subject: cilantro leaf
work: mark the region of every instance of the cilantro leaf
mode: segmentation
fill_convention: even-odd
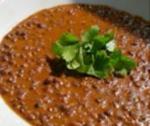
[[[97,25],[95,25],[91,27],[85,32],[84,32],[81,38],[81,41],[84,42],[91,42],[93,38],[97,35],[98,35],[100,29],[99,28]]]
[[[78,52],[78,44],[74,44],[76,45],[73,45],[65,47],[64,48],[62,51],[61,57],[63,57],[61,58],[67,62],[69,62],[73,60],[76,56]]]
[[[112,40],[106,44],[106,49],[111,52],[113,52],[114,51],[116,47],[115,40],[114,39]]]
[[[113,74],[119,75],[121,76],[125,76],[130,73],[130,71],[136,67],[136,62],[132,59],[122,54],[121,50],[117,47],[116,42],[114,38],[114,34],[112,32],[108,32],[105,34],[101,34],[99,33],[100,31],[99,27],[95,25],[91,27],[81,36],[81,40],[80,40],[74,35],[70,33],[64,33],[60,38],[53,46],[53,50],[56,55],[60,58],[64,60],[66,64],[66,67],[70,70],[74,70],[78,72],[100,78],[106,78]]]
[[[72,45],[77,43],[78,42],[78,38],[74,35],[70,33],[64,33],[59,40],[60,44],[64,46]]]
[[[80,67],[80,63],[75,59],[67,64],[67,68],[71,70],[74,70]]]
[[[117,75],[122,76],[126,76],[128,73],[127,69],[124,68],[120,70],[115,72]]]
[[[97,71],[98,71],[100,72],[96,72],[99,74],[104,76],[102,77],[105,77],[109,75],[112,71],[112,66],[110,62],[110,58],[107,54],[106,51],[102,50],[103,51],[98,51],[96,55],[95,62],[94,66]]]
[[[132,69],[136,67],[136,64],[134,60],[126,56],[122,55],[122,56],[119,63],[120,64],[120,68],[121,66],[123,70],[123,68],[130,72]]]

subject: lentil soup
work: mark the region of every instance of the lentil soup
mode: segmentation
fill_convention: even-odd
[[[147,22],[137,17],[134,17],[127,13],[119,11],[109,7],[92,5],[73,4],[69,5],[65,5],[43,10],[33,15],[18,25],[9,33],[4,38],[0,46],[0,93],[4,99],[12,109],[33,125],[38,126],[150,126],[150,24]],[[100,79],[89,76],[75,74],[62,67],[63,65],[61,62],[57,61],[55,56],[51,48],[53,44],[61,35],[63,33],[68,31],[78,36],[86,29],[90,26],[96,24],[101,28],[101,32],[104,33],[109,30],[113,31],[115,34],[115,39],[117,40],[117,44],[121,49],[123,53],[133,58],[137,62],[138,66],[127,76],[122,78],[114,76],[107,79]]]

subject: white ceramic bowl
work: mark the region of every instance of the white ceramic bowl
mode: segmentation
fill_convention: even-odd
[[[0,40],[7,33],[19,22],[35,12],[40,10],[44,8],[49,8],[58,5],[69,3],[84,3],[101,4],[105,4],[113,6],[113,7],[127,11],[133,14],[139,15],[145,18],[146,19],[150,19],[150,1],[148,0],[103,0],[0,0]],[[22,119],[11,110],[5,103],[0,96],[0,126],[28,126],[29,124]]]

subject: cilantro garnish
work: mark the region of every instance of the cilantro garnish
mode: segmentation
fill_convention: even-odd
[[[122,54],[119,48],[117,48],[116,41],[115,41],[113,33],[109,32],[105,34],[100,34],[100,30],[98,26],[97,27],[96,25],[91,27],[85,32],[81,35],[81,39],[70,33],[64,33],[56,42],[53,46],[53,50],[56,55],[60,58],[64,60],[66,64],[66,67],[70,70],[74,70],[80,73],[82,73],[100,78],[104,78],[108,77],[113,74],[122,75],[120,76],[125,76],[130,73],[130,71],[136,67],[136,64],[134,60]]]

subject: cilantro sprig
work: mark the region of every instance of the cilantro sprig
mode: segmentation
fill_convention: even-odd
[[[66,64],[66,67],[70,70],[74,70],[80,73],[81,73],[93,76],[100,78],[104,78],[108,77],[113,74],[122,75],[120,76],[125,76],[130,73],[130,71],[136,67],[136,62],[132,59],[122,54],[119,48],[117,48],[116,42],[114,38],[113,32],[109,32],[105,34],[100,34],[100,30],[98,26],[94,25],[95,26],[92,26],[86,31],[81,35],[81,39],[70,33],[64,33],[56,42],[53,46],[53,50],[56,55],[60,58],[64,60]]]

